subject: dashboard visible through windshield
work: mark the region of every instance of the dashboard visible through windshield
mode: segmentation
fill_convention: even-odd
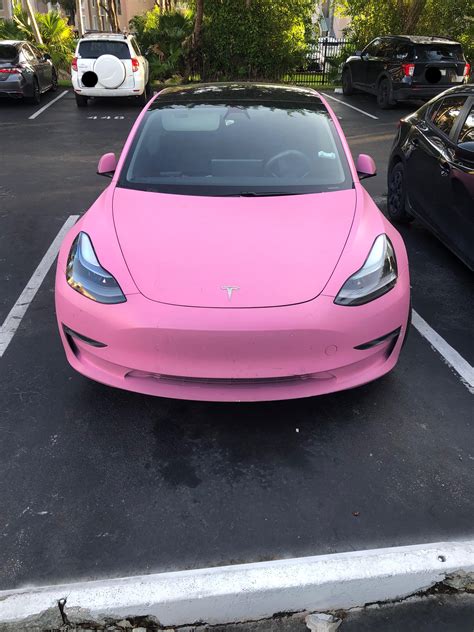
[[[341,142],[328,112],[321,104],[313,109],[304,104],[260,104],[236,102],[223,104],[213,103],[160,104],[147,111],[133,142],[120,175],[118,186],[142,190],[181,194],[214,196],[221,195],[283,195],[340,190],[352,187],[351,175]]]

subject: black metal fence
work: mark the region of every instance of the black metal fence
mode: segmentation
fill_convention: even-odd
[[[312,45],[308,51],[305,63],[294,73],[284,75],[280,77],[280,81],[299,85],[303,84],[308,85],[322,85],[335,82],[340,78],[342,64],[346,56],[347,50],[350,44],[346,39],[324,38],[319,38],[316,44]]]

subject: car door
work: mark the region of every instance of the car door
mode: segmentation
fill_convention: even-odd
[[[379,74],[383,66],[383,62],[380,56],[382,51],[383,39],[381,38],[377,38],[364,50],[362,55],[363,65],[363,82],[367,88],[371,91],[375,90],[374,86],[376,78]]]
[[[28,44],[27,46],[31,54],[31,62],[34,67],[41,91],[45,90],[49,87],[50,83],[48,80],[45,65],[46,65],[45,61],[41,52],[32,45]]]
[[[380,38],[380,39],[372,55],[369,57],[367,67],[367,76],[366,81],[371,91],[375,92],[377,89],[378,80],[382,72],[387,69],[387,65],[393,54],[394,47],[390,38]]]
[[[452,205],[448,226],[449,234],[449,239],[453,249],[474,269],[474,131],[474,97],[470,97],[467,102],[463,112],[460,116],[454,136],[456,147],[451,167]]]
[[[453,140],[453,135],[457,129],[458,118],[464,110],[467,97],[462,95],[451,95],[438,99],[426,113],[426,118],[417,122],[413,129],[405,151],[408,201],[418,215],[427,222],[436,233],[448,240],[452,229],[453,215],[451,211],[453,204],[453,192],[452,171],[456,145]]]
[[[368,67],[371,59],[377,52],[380,41],[379,37],[368,44],[363,50],[360,55],[360,59],[355,60],[350,63],[353,84],[366,88],[367,87]]]

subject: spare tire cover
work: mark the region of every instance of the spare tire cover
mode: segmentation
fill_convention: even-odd
[[[126,74],[124,65],[121,60],[114,56],[115,55],[104,54],[97,59],[94,65],[94,70],[98,77],[100,83],[107,88],[117,88],[123,83]]]

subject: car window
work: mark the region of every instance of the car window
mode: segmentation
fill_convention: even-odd
[[[133,49],[135,53],[137,56],[141,56],[141,52],[137,43],[135,39],[132,38],[130,41]]]
[[[380,37],[372,42],[364,49],[363,54],[369,55],[370,56],[377,56],[378,52],[381,42]]]
[[[428,62],[431,61],[464,61],[463,51],[461,45],[451,44],[429,44],[425,45],[415,45],[415,60]]]
[[[19,53],[18,49],[14,46],[10,45],[0,45],[0,61],[13,61],[17,58]]]
[[[465,142],[474,142],[474,106],[472,106],[468,115],[461,129],[458,139],[458,143]]]
[[[241,193],[260,194],[270,191],[285,194],[340,190],[352,187],[352,180],[343,147],[327,110],[320,104],[312,108],[300,103],[285,104],[281,103],[257,104],[237,101],[229,103],[157,104],[147,111],[130,150],[120,177],[120,187],[195,195],[237,195]]]
[[[445,134],[449,136],[449,135],[466,100],[466,97],[460,96],[451,96],[445,98],[440,101],[439,105],[435,106],[431,113],[431,123],[434,125]]]
[[[84,40],[80,42],[78,53],[80,57],[90,59],[96,59],[101,56],[106,54],[115,56],[120,59],[130,59],[131,57],[130,51],[128,45],[125,41],[103,40]]]
[[[30,43],[29,47],[38,61],[42,61],[43,59],[43,54],[36,48],[32,45]]]
[[[380,45],[378,49],[378,57],[391,58],[394,53],[395,45],[394,41],[390,39],[383,39],[380,41]]]
[[[32,51],[29,46],[25,45],[22,48],[22,52],[26,60],[30,62],[31,63],[36,63],[37,61],[36,55]]]
[[[410,45],[405,42],[399,41],[394,43],[393,54],[394,58],[398,60],[405,60],[410,57],[411,49]]]

